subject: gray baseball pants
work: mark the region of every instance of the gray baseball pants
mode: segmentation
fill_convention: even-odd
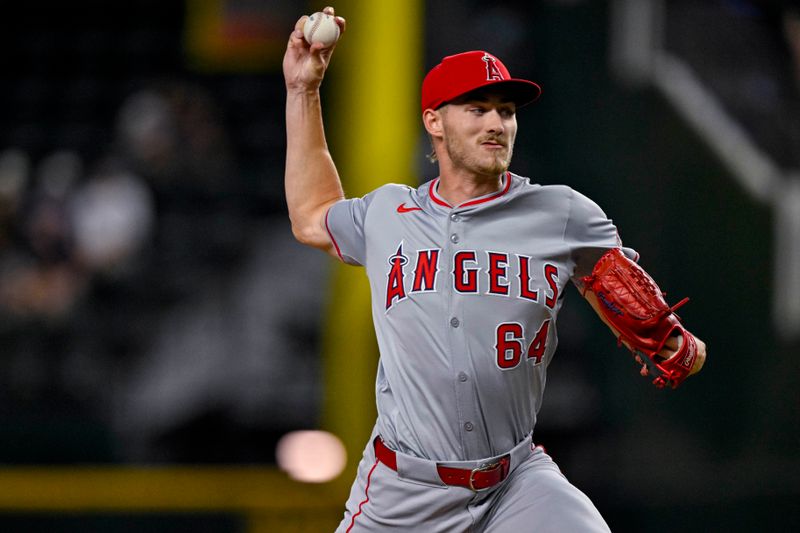
[[[505,533],[511,532],[558,533],[609,533],[610,529],[590,499],[567,480],[549,455],[540,447],[534,447],[529,437],[512,450],[509,476],[504,481],[486,491],[476,492],[468,488],[444,485],[436,471],[436,463],[397,453],[397,472],[376,459],[372,439],[367,445],[337,533],[400,532],[452,533],[457,532]],[[447,463],[447,466],[477,467],[482,461],[466,463]]]

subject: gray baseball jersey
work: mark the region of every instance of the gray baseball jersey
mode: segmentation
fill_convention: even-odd
[[[556,321],[567,283],[588,273],[604,250],[621,246],[615,226],[594,202],[568,187],[531,184],[528,179],[507,172],[499,191],[452,207],[437,194],[438,178],[417,188],[388,184],[360,198],[344,200],[333,205],[326,216],[327,227],[338,254],[346,263],[364,266],[371,286],[373,319],[380,351],[376,388],[378,415],[376,430],[390,447],[407,455],[437,461],[472,460],[504,454],[532,433],[542,401],[547,367],[558,345]],[[627,256],[634,257],[634,250],[624,249]]]

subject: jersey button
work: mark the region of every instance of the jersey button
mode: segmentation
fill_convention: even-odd
[[[459,242],[460,240],[459,236],[456,234],[452,234],[450,237],[450,241],[455,244]]]
[[[451,221],[456,222],[460,222],[461,218],[458,214],[451,214],[450,217]]]
[[[464,425],[464,429],[469,432],[471,432],[474,428],[473,424],[470,422],[466,422]]]
[[[450,321],[450,325],[454,328],[455,328],[459,327],[460,323],[459,319],[455,317],[452,317]]]
[[[466,373],[465,372],[461,372],[458,374],[458,378],[460,382],[466,382],[468,379],[468,377]]]

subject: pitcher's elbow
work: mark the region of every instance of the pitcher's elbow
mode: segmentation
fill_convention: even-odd
[[[321,246],[322,237],[318,229],[306,224],[303,225],[292,223],[292,233],[295,239],[300,243],[308,246],[317,247]]]

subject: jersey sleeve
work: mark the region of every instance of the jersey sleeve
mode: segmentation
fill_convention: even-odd
[[[638,261],[639,255],[634,249],[623,247],[616,227],[599,206],[587,197],[573,190],[570,202],[570,211],[565,230],[565,239],[570,249],[575,268],[572,276],[573,282],[579,282],[580,278],[591,273],[596,263],[605,252],[613,248],[621,248],[624,254],[633,261]]]
[[[375,191],[363,197],[341,200],[330,207],[326,215],[326,228],[336,251],[341,260],[347,264],[361,266],[365,264],[366,258],[365,221],[369,206],[373,199]]]

